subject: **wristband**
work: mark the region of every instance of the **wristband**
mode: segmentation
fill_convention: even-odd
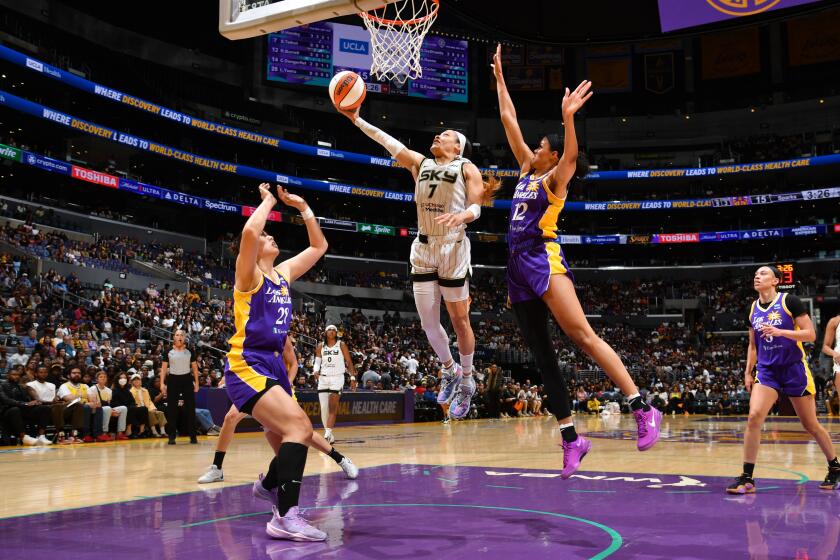
[[[399,141],[378,128],[368,123],[360,117],[357,117],[354,122],[355,126],[357,127],[369,137],[381,145],[394,157],[405,148],[404,144]]]
[[[473,204],[466,208],[466,212],[467,212],[473,215],[473,219],[475,220],[479,218],[481,214],[481,206],[477,204]]]
[[[307,206],[305,210],[301,212],[301,217],[304,221],[315,218],[314,212],[311,209],[311,208]]]

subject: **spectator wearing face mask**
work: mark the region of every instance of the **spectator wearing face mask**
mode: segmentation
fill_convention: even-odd
[[[128,375],[124,372],[120,372],[115,378],[114,382],[111,388],[112,393],[111,402],[112,406],[125,406],[127,410],[126,419],[126,436],[130,439],[135,439],[144,434],[149,416],[148,409],[144,406],[138,406],[132,393],[130,388]]]
[[[88,392],[90,402],[98,403],[102,410],[102,429],[103,433],[97,438],[99,441],[120,440],[125,440],[129,438],[125,435],[126,428],[128,410],[126,406],[120,405],[112,404],[112,390],[107,386],[108,374],[104,371],[99,371],[96,376],[96,384],[91,387]],[[110,432],[110,427],[112,418],[116,418],[117,430],[116,434]]]

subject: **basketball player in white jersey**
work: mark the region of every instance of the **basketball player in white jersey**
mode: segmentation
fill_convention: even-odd
[[[472,366],[475,340],[469,320],[469,278],[471,274],[470,243],[465,234],[466,225],[480,217],[482,204],[488,202],[497,187],[495,183],[483,183],[479,169],[464,156],[469,156],[470,144],[461,132],[446,130],[435,136],[431,147],[432,159],[407,148],[399,141],[361,118],[357,107],[354,111],[339,110],[369,137],[384,147],[401,166],[409,170],[416,181],[415,188],[419,235],[412,244],[410,261],[415,301],[422,327],[443,368],[443,375],[438,396],[438,403],[450,403],[449,414],[451,418],[464,418],[469,411],[471,398],[475,391]],[[440,323],[440,300],[442,296],[456,334],[460,356],[460,365],[452,357],[447,333]]]
[[[313,371],[316,377],[322,423],[325,430],[324,437],[331,445],[335,440],[332,431],[335,425],[340,396],[345,380],[345,372],[349,370],[351,390],[355,391],[357,387],[356,372],[346,344],[338,338],[338,331],[335,325],[328,325],[325,330],[325,337],[323,342],[318,344],[316,348]]]
[[[840,312],[836,316],[830,319],[827,325],[822,349],[823,353],[832,358],[832,367],[834,386],[840,395]]]

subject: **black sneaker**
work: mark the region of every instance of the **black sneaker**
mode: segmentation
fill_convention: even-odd
[[[736,494],[740,495],[745,494],[751,494],[756,492],[756,485],[754,479],[742,473],[731,485],[726,488],[726,492],[730,494]]]
[[[829,490],[835,490],[837,486],[840,481],[840,468],[829,468],[826,476],[824,480],[820,485],[820,489]]]
[[[168,441],[168,445],[176,445],[176,440],[173,438],[169,438]]]

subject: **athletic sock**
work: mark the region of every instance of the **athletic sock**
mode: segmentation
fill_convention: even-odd
[[[263,488],[270,491],[275,489],[277,486],[277,457],[275,456],[271,461],[266,475],[262,480],[262,484]]]
[[[466,354],[460,354],[460,364],[462,368],[464,377],[468,376],[472,374],[474,353]]]
[[[333,447],[331,450],[328,454],[328,456],[332,459],[338,464],[344,459],[344,456],[341,454]]]
[[[221,470],[224,459],[226,452],[224,451],[216,451],[214,456],[213,465],[217,467],[217,468]]]
[[[743,475],[749,478],[753,478],[753,474],[755,466],[755,464],[753,463],[745,463],[747,462],[743,463]]]
[[[444,375],[449,375],[454,372],[455,363],[454,359],[452,359],[451,363],[448,367],[442,363],[442,371]]]
[[[838,457],[836,457],[830,461],[828,461],[828,467],[831,469],[840,469],[840,461],[838,461]]]
[[[278,486],[277,507],[280,517],[285,516],[289,509],[298,505],[301,485],[307,457],[308,447],[300,443],[289,442],[281,444],[277,454],[277,473],[276,478]]]
[[[561,434],[563,441],[569,443],[574,442],[578,437],[573,423],[566,424],[560,424]]]
[[[642,409],[646,412],[650,411],[651,407],[646,403],[642,399],[641,395],[638,393],[628,396],[629,403],[632,411]]]

